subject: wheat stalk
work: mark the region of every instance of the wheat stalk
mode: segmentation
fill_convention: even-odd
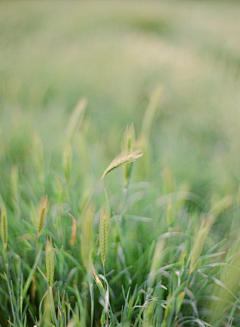
[[[1,231],[2,241],[4,245],[5,250],[7,248],[8,232],[8,225],[6,209],[5,205],[3,205],[1,209]]]
[[[107,209],[105,211],[102,207],[101,210],[100,214],[99,231],[99,240],[100,244],[101,258],[103,266],[105,265],[106,256],[109,239],[110,231],[110,215]]]
[[[90,205],[87,209],[85,214],[83,218],[84,218],[82,224],[81,244],[81,251],[83,263],[87,271],[89,271],[92,254],[92,225],[94,213],[93,207],[90,203]]]
[[[50,238],[50,242],[48,239],[47,241],[46,250],[45,248],[46,254],[46,262],[47,278],[48,284],[51,288],[52,287],[54,278],[54,273],[55,259],[54,250],[52,245],[52,241]]]
[[[134,150],[130,149],[131,150],[126,149],[128,150],[124,150],[117,156],[116,156],[104,172],[101,178],[102,179],[110,172],[116,168],[117,168],[125,164],[131,163],[141,157],[143,154],[141,149]]]
[[[44,197],[43,196],[39,203],[38,210],[38,229],[37,227],[38,237],[39,237],[41,233],[43,227],[44,221],[45,218],[49,207],[49,204],[47,196]]]

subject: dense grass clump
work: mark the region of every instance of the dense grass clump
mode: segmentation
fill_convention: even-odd
[[[76,326],[182,327],[189,326],[240,327],[240,253],[239,248],[240,186],[239,76],[240,69],[239,22],[239,3],[223,1],[153,2],[94,2],[48,2],[1,2],[0,7],[0,232],[0,326],[28,327],[39,326],[71,327]]]
[[[142,132],[141,138],[136,139],[133,124],[124,134],[121,153],[111,162],[91,192],[78,196],[78,190],[73,183],[74,176],[71,166],[71,152],[66,152],[63,148],[63,170],[59,173],[52,171],[50,175],[46,167],[36,166],[37,170],[31,170],[30,182],[26,184],[18,175],[18,170],[14,167],[10,186],[11,201],[1,206],[1,305],[1,325],[24,326],[96,326],[100,325],[119,326],[222,326],[226,324],[233,326],[239,326],[239,288],[240,264],[239,241],[236,236],[236,216],[239,211],[239,201],[238,194],[227,195],[220,200],[215,200],[209,211],[204,210],[203,200],[191,191],[186,183],[177,184],[168,166],[163,169],[160,187],[137,179],[142,173],[142,167],[151,164],[149,158],[141,157],[143,152],[135,146],[149,147],[148,136]],[[115,177],[122,179],[122,189],[114,197],[104,186],[104,181],[114,175],[112,171],[121,166],[125,169],[124,176],[118,173]],[[78,105],[72,115],[67,133],[73,135],[68,144],[72,146],[79,132],[80,124],[71,125],[79,110]],[[221,232],[221,222],[224,218],[232,222]],[[36,158],[39,147],[34,139],[33,151]],[[131,182],[132,173],[135,169],[135,182]],[[134,170],[133,162],[137,159],[137,165]]]

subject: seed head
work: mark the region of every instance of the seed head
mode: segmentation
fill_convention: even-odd
[[[101,258],[103,266],[104,266],[106,258],[107,249],[109,240],[110,232],[110,215],[107,209],[105,211],[102,207],[101,209],[99,227],[99,238],[100,244]]]

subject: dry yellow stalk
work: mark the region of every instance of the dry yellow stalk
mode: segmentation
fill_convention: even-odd
[[[37,227],[38,237],[39,237],[41,233],[43,227],[44,221],[45,218],[49,207],[49,204],[47,196],[44,197],[43,196],[39,203],[38,210],[38,229]]]
[[[105,211],[102,207],[101,210],[100,214],[99,231],[99,240],[100,244],[101,258],[103,266],[105,265],[106,256],[109,239],[110,231],[110,215],[107,209]]]
[[[104,172],[101,178],[102,179],[110,172],[116,168],[125,164],[131,163],[141,157],[143,154],[141,149],[134,150],[130,149],[131,150],[125,150],[121,152],[118,156],[116,156]]]
[[[92,265],[92,269],[94,276],[96,282],[99,288],[103,295],[105,292],[105,290],[102,283],[99,278],[95,271],[93,264]]]
[[[68,214],[72,219],[72,230],[71,237],[69,242],[72,247],[74,244],[75,239],[76,235],[76,220],[70,213]]]
[[[8,229],[7,214],[5,205],[3,205],[1,209],[1,231],[2,241],[4,245],[5,250],[7,247],[8,233]]]
[[[60,307],[58,305],[58,312],[61,319],[62,317],[62,313]]]
[[[54,250],[52,245],[52,241],[50,238],[50,242],[48,239],[47,241],[46,250],[45,248],[46,254],[46,262],[47,278],[48,284],[51,288],[52,287],[54,278],[54,273],[55,259]]]

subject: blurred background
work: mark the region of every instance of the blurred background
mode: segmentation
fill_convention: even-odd
[[[140,134],[146,108],[155,89],[161,87],[161,97],[151,127],[149,147],[146,156],[150,156],[150,162],[141,176],[142,180],[158,182],[165,167],[173,174],[177,184],[183,181],[188,182],[193,192],[207,199],[210,194],[220,195],[238,190],[240,175],[240,91],[240,39],[239,2],[211,1],[173,2],[2,2],[0,13],[0,151],[1,196],[5,202],[9,189],[9,177],[14,175],[13,167],[17,166],[22,181],[31,179],[34,160],[33,149],[34,140],[41,140],[43,146],[45,163],[49,176],[62,169],[62,155],[69,118],[80,98],[85,97],[89,100],[81,129],[83,137],[76,141],[73,150],[73,179],[76,184],[91,183],[91,178],[99,178],[108,164],[121,150],[121,140],[127,125],[134,123],[137,138]],[[88,181],[83,182],[83,176],[89,176]]]

